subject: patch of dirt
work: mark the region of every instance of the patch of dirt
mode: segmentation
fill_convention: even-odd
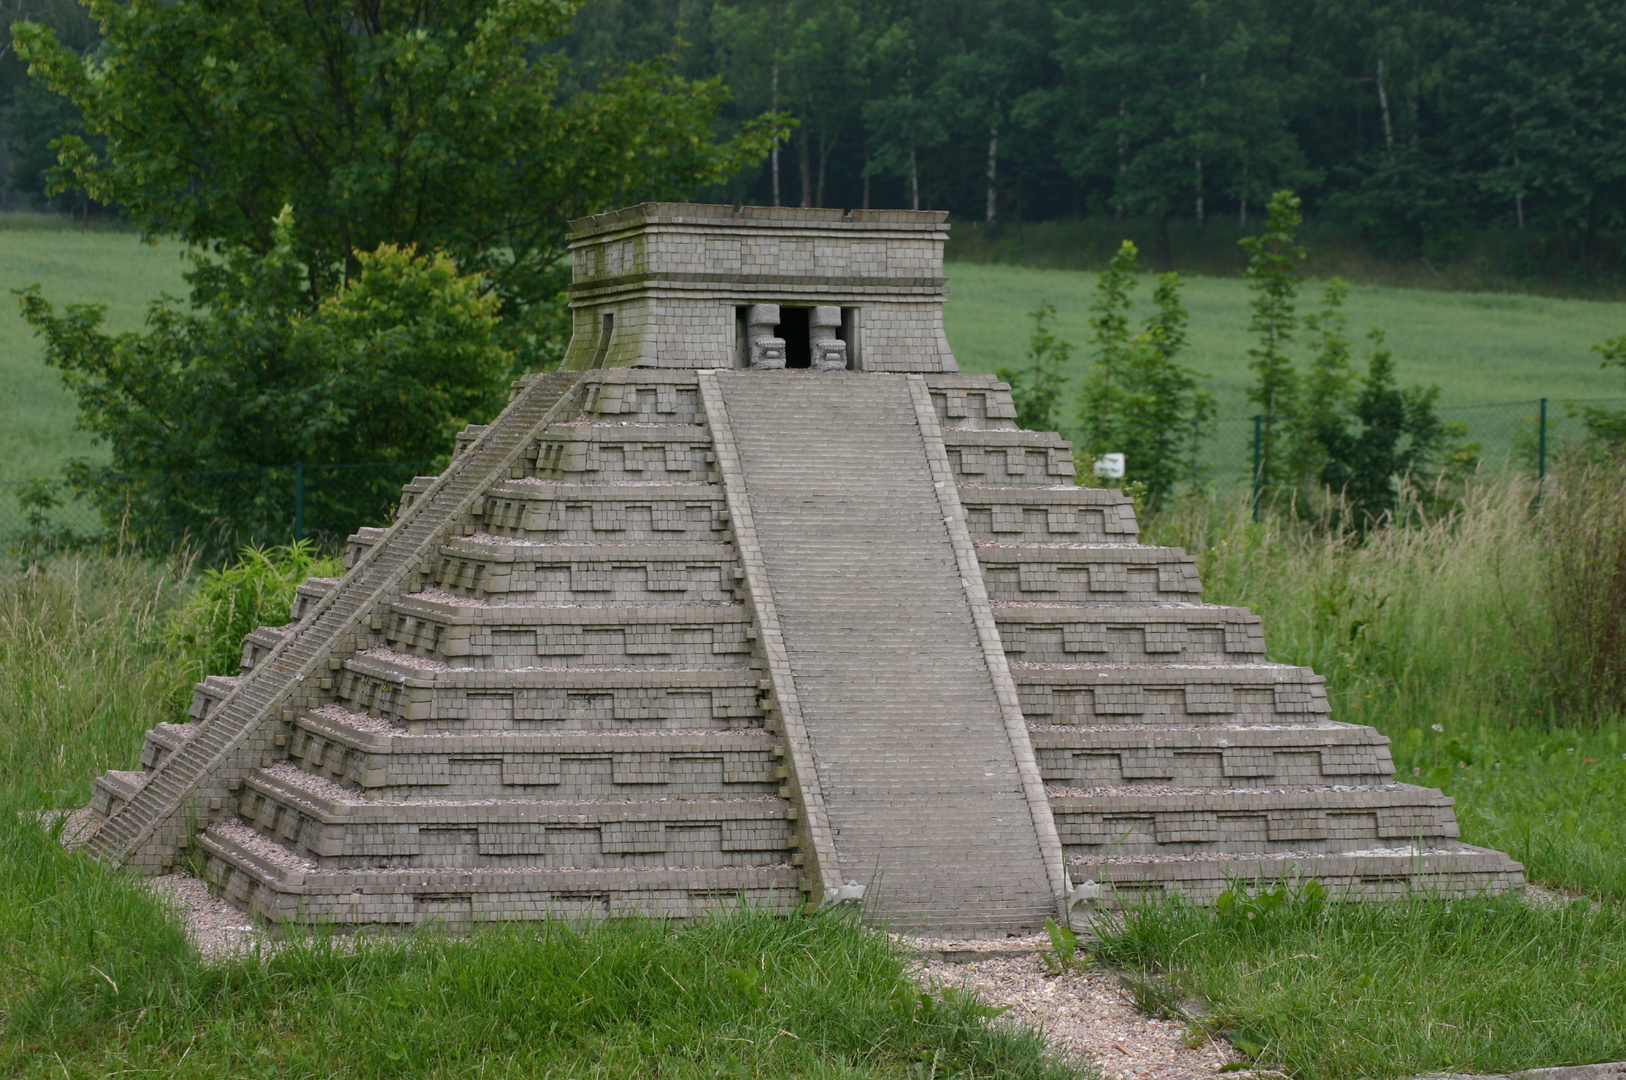
[[[144,884],[153,894],[166,901],[183,916],[190,938],[206,962],[274,946],[267,935],[254,925],[250,917],[220,898],[211,896],[205,881],[186,873],[180,872],[144,879]]]
[[[994,1007],[1007,1007],[1006,1018],[1040,1028],[1055,1049],[1098,1068],[1107,1080],[1211,1080],[1227,1065],[1238,1077],[1256,1075],[1235,1065],[1245,1060],[1225,1039],[1202,1040],[1196,1047],[1187,1044],[1191,1029],[1185,1022],[1150,1018],[1137,1010],[1123,994],[1116,974],[1098,968],[1048,975],[1037,950],[1048,947],[1048,938],[964,941],[909,939],[904,943],[922,952],[921,977],[975,993]]]

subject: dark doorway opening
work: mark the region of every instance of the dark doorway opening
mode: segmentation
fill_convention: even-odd
[[[781,307],[780,314],[781,321],[775,328],[775,335],[784,340],[786,349],[786,367],[791,368],[809,368],[811,364],[810,320],[811,308],[801,308]]]

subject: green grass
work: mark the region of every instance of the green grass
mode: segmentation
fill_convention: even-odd
[[[1403,383],[1439,384],[1442,407],[1552,398],[1626,397],[1626,382],[1617,371],[1602,371],[1590,345],[1626,332],[1626,304],[1504,294],[1435,292],[1369,285],[1352,286],[1346,306],[1352,335],[1361,342],[1369,325],[1384,328]],[[981,372],[1021,365],[1031,329],[1030,312],[1047,300],[1057,308],[1055,331],[1078,346],[1069,370],[1069,386],[1079,385],[1088,363],[1089,315],[1096,275],[1087,272],[954,263],[946,269],[952,291],[944,313],[948,336],[963,370]],[[1251,380],[1247,367],[1249,294],[1244,280],[1196,276],[1186,282],[1184,297],[1191,314],[1190,347],[1184,362],[1204,375],[1222,416],[1251,413],[1245,394]],[[1143,278],[1131,316],[1138,322],[1146,316],[1150,283]],[[1307,281],[1303,299],[1319,302],[1320,285]]]
[[[1240,918],[1174,903],[1130,911],[1119,931],[1107,933],[1097,957],[1149,977],[1152,998],[1172,1002],[1190,994],[1210,1003],[1205,1025],[1229,1033],[1234,1043],[1301,1078],[1336,1080],[1446,1072],[1505,1073],[1531,1068],[1626,1059],[1626,911],[1617,905],[1590,905],[1583,900],[1545,908],[1509,897],[1445,902],[1418,896],[1380,904],[1312,903],[1290,898],[1282,905],[1260,904],[1256,895]]]
[[[0,482],[57,475],[67,459],[82,455],[94,461],[106,461],[106,448],[93,446],[87,433],[74,430],[77,406],[56,372],[42,364],[40,343],[18,314],[12,290],[38,283],[53,304],[96,303],[107,305],[107,327],[114,331],[140,329],[148,302],[163,292],[185,296],[179,244],[145,245],[132,233],[102,229],[83,230],[62,228],[60,218],[37,222],[28,214],[25,228],[9,228],[0,220],[0,404]]]
[[[57,848],[40,831],[0,825],[0,939],[8,940],[11,974],[0,994],[6,1016],[0,1070],[15,1077],[106,1076],[138,1071],[171,1077],[693,1077],[822,1077],[995,1076],[1055,1080],[1080,1074],[1047,1055],[1036,1032],[990,1023],[990,1010],[961,993],[922,991],[888,940],[843,916],[787,918],[749,911],[681,925],[630,919],[592,926],[536,925],[489,930],[458,940],[427,931],[404,939],[345,942],[315,936],[278,951],[212,965],[200,964],[172,917],[129,881]]]

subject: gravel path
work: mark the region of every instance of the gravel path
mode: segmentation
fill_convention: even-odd
[[[974,992],[992,1005],[1008,1007],[1007,1018],[1040,1028],[1055,1048],[1100,1070],[1107,1080],[1210,1080],[1223,1067],[1244,1059],[1223,1038],[1189,1046],[1187,1023],[1153,1019],[1136,1010],[1123,995],[1116,975],[1096,968],[1050,976],[1037,952],[1050,945],[1044,935],[1000,941],[955,941],[944,939],[905,939],[905,944],[922,952],[921,975],[927,979]]]

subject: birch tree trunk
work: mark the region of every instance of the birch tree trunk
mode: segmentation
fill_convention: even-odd
[[[801,128],[799,167],[801,186],[800,206],[805,208],[811,206],[812,181],[811,156],[809,152],[807,125],[805,122]],[[809,94],[807,105],[807,115],[811,117],[812,107],[812,100]]]
[[[999,127],[997,122],[990,127],[986,171],[987,191],[986,196],[985,219],[986,226],[991,230],[997,225],[997,214],[996,182],[997,178],[997,156],[999,136]],[[996,98],[996,111],[998,104]]]
[[[1385,83],[1385,63],[1383,55],[1380,51],[1377,57],[1377,68],[1376,87],[1379,100],[1388,160],[1392,163],[1394,159],[1394,142],[1392,121]]]
[[[1205,224],[1205,202],[1203,168],[1203,161],[1199,156],[1195,161],[1195,217],[1197,226],[1200,230]]]
[[[771,144],[772,202],[775,207],[781,205],[780,166],[780,155],[778,138]],[[771,97],[770,112],[778,113],[778,89],[779,73],[776,54],[775,54],[771,74]]]

